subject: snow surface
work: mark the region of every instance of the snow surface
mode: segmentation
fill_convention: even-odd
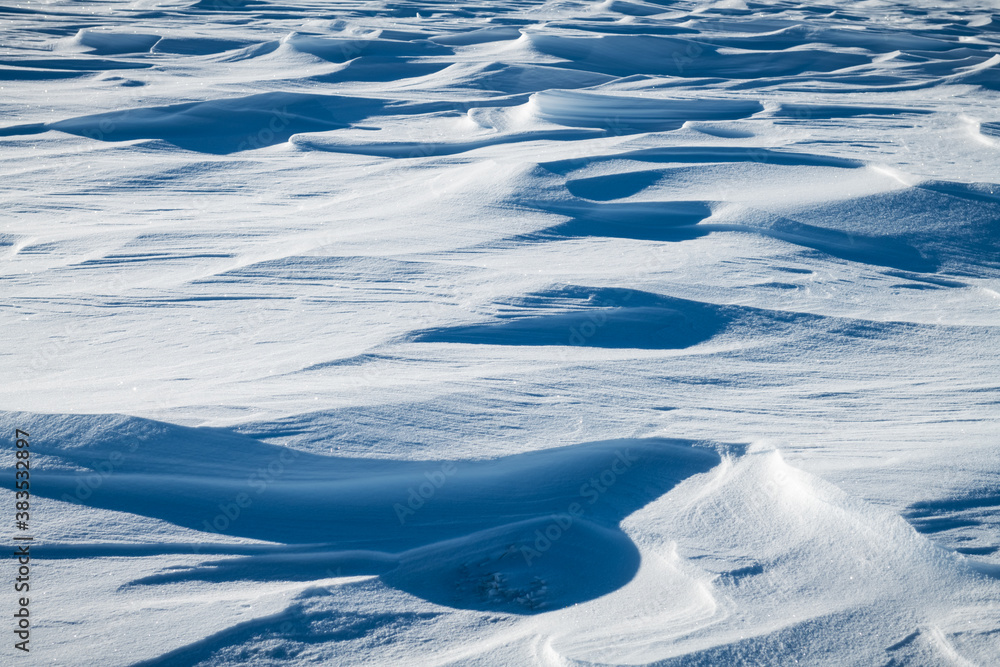
[[[0,6],[0,309],[3,436],[30,431],[33,455],[32,651],[24,665],[370,665],[991,665],[1000,662],[1000,12],[991,2],[574,1],[58,0]],[[3,449],[5,532],[13,533],[13,447]]]

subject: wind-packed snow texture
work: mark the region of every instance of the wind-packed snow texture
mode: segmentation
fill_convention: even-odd
[[[3,438],[29,430],[32,444],[32,650],[23,665],[997,665],[1000,639],[1000,8],[987,2],[574,1],[60,0],[0,6],[0,307]],[[3,538],[13,535],[14,449],[4,447]],[[2,597],[8,658],[13,593]]]

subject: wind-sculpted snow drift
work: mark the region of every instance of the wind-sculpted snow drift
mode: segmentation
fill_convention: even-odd
[[[31,432],[32,661],[71,665],[403,664],[408,665],[992,665],[1000,653],[998,475],[1000,244],[1000,18],[987,4],[602,1],[494,2],[175,0],[104,3],[60,0],[0,7],[0,148],[5,158],[1,239],[3,433]],[[6,447],[2,464],[13,479],[14,454]]]

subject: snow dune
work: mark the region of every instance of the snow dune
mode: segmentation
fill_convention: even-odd
[[[382,106],[378,100],[309,94],[264,93],[247,97],[126,110],[85,116],[47,124],[7,128],[3,134],[32,133],[54,130],[105,141],[123,141],[143,139],[157,139],[179,147],[215,154],[224,154],[283,143],[299,132],[334,129],[348,126],[352,121],[367,117],[370,111]]]
[[[504,623],[491,659],[519,660],[526,655],[521,642],[540,632],[548,634],[547,650],[566,659],[589,661],[743,662],[817,658],[835,651],[840,658],[866,662],[883,656],[904,661],[944,660],[956,654],[955,641],[967,655],[988,660],[997,585],[986,569],[929,542],[899,516],[856,499],[785,462],[774,449],[728,445],[722,448],[653,438],[584,443],[485,461],[400,461],[316,455],[264,443],[223,429],[198,429],[127,417],[50,415],[37,423],[55,436],[39,452],[51,467],[37,493],[117,513],[126,512],[191,529],[198,538],[119,542],[47,541],[44,552],[49,559],[157,559],[192,554],[196,560],[124,583],[125,589],[149,597],[165,586],[344,580],[347,591],[309,588],[294,600],[296,607],[314,605],[313,598],[346,595],[367,576],[432,605],[520,617],[520,622]],[[287,611],[227,629],[143,664],[166,664],[213,659],[236,641],[252,652],[268,641],[356,643],[386,623],[405,633],[415,620],[387,607],[380,621],[326,635],[324,617],[353,627],[370,613],[354,619],[333,607],[330,611]],[[901,639],[882,650],[836,628],[874,628]],[[442,659],[476,646],[454,637],[438,639],[427,654]],[[956,609],[951,618],[909,630],[911,622],[934,609]],[[114,472],[72,473],[82,461],[113,461]],[[250,537],[251,543],[219,540]]]
[[[1000,654],[998,472],[1000,247],[999,40],[995,7],[977,4],[605,1],[495,2],[188,0],[59,1],[0,7],[0,146],[3,168],[0,283],[5,393],[0,423],[32,433],[33,661],[59,664],[754,665],[991,665]]]

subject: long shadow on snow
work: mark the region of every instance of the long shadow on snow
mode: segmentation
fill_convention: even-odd
[[[264,93],[245,97],[132,109],[84,116],[50,123],[41,123],[0,128],[0,136],[28,135],[53,130],[104,141],[112,142],[144,139],[158,139],[187,150],[211,154],[226,154],[273,145],[287,141],[293,134],[340,129],[382,110],[387,105],[380,100],[332,95],[289,93]]]
[[[581,200],[577,203],[548,203],[535,205],[547,212],[570,216],[570,220],[521,238],[526,241],[541,241],[570,237],[600,237],[669,242],[675,242],[699,238],[714,232],[743,232],[777,239],[846,260],[908,271],[933,272],[940,268],[937,260],[922,253],[905,239],[895,236],[874,236],[832,229],[758,212],[765,220],[755,224],[743,224],[702,222],[711,216],[710,202],[687,201],[598,202]]]
[[[493,323],[430,329],[416,334],[416,342],[436,342],[504,345],[563,345],[604,348],[660,349],[681,349],[706,341],[722,331],[738,314],[739,309],[621,288],[594,288],[578,286],[569,286],[535,294],[515,304],[521,308],[499,315]]]
[[[437,603],[460,608],[529,613],[560,608],[606,594],[630,582],[639,565],[639,552],[618,526],[621,520],[692,475],[707,471],[720,462],[718,454],[685,441],[641,439],[594,442],[483,461],[411,461],[327,457],[271,445],[222,429],[194,428],[114,415],[31,415],[33,426],[48,435],[35,452],[59,462],[61,469],[47,470],[32,488],[40,496],[151,517],[193,529],[280,543],[276,545],[188,545],[188,553],[250,554],[185,569],[168,570],[133,584],[148,584],[198,580],[313,580],[352,575],[378,575],[389,585]],[[46,559],[179,553],[178,545],[47,545],[38,554]],[[65,467],[89,469],[82,473],[66,472]]]
[[[960,553],[971,555],[986,555],[996,553],[1000,547],[993,541],[981,541],[970,542],[967,536],[963,534],[962,528],[988,526],[996,523],[997,512],[1000,508],[1000,495],[996,486],[990,486],[969,494],[934,500],[920,501],[909,506],[903,515],[919,533],[934,535],[947,546]],[[980,534],[989,535],[991,531],[984,531]],[[950,531],[950,535],[939,535]]]
[[[430,612],[401,612],[378,614],[369,614],[339,609],[335,615],[323,608],[313,609],[309,606],[309,598],[324,595],[324,590],[303,591],[295,603],[279,613],[242,622],[187,645],[151,659],[135,663],[131,667],[175,667],[179,665],[213,664],[212,660],[220,650],[253,642],[282,641],[302,645],[319,645],[330,642],[351,641],[379,631],[431,622],[441,614]],[[279,660],[288,661],[296,658],[296,653],[277,654]]]
[[[548,240],[561,237],[604,237],[673,242],[698,238],[714,232],[745,232],[777,239],[847,260],[908,271],[933,272],[940,267],[939,259],[913,245],[921,239],[911,235],[872,235],[815,225],[761,211],[756,212],[757,219],[747,224],[710,222],[712,201],[612,201],[635,195],[667,178],[667,173],[662,167],[628,172],[566,179],[565,186],[575,200],[528,202],[533,208],[568,217],[567,221],[526,237],[521,240]],[[615,154],[541,163],[542,169],[559,176],[567,176],[591,164],[614,160],[624,160],[653,164],[754,163],[782,166],[803,166],[854,169],[864,166],[861,161],[832,156],[757,148],[683,146],[646,149]],[[971,195],[963,190],[960,195],[979,201],[996,197],[990,192],[975,190]],[[873,209],[870,215],[877,220],[879,212]],[[919,189],[907,192],[911,198]],[[909,200],[894,203],[897,208]]]

